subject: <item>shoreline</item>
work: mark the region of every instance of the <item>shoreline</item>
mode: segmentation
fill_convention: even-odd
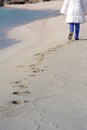
[[[24,26],[25,25],[31,24],[33,22],[42,20],[51,18],[52,17],[56,17],[60,14],[59,13],[58,9],[55,8],[54,10],[54,6],[56,3],[56,1],[54,5],[53,4],[53,0],[52,2],[46,2],[44,5],[44,6],[42,4],[43,3],[36,3],[38,4],[31,5],[31,7],[27,7],[29,6],[29,4],[23,5],[8,5],[8,9],[20,9],[16,11],[17,10],[13,10],[9,11],[11,10],[7,11],[10,13],[10,18],[8,14],[7,14],[10,19],[7,20],[8,23],[10,24],[9,27],[7,25],[3,25],[6,26],[3,28],[7,28],[7,36],[5,37],[7,37],[8,45],[10,41],[8,41],[8,37],[10,40],[10,37],[8,35],[10,31],[11,30],[15,28],[20,26],[22,28],[21,24],[22,25]],[[18,14],[15,18],[14,20],[14,17],[11,15],[15,15],[17,12]],[[16,44],[16,39],[15,37],[11,38],[14,40],[15,38],[15,42]],[[23,7],[25,8],[23,14],[22,11]],[[28,8],[29,11],[29,13],[26,9]],[[45,11],[44,9],[43,11],[44,7],[46,8]],[[45,5],[49,6],[48,8],[46,6]],[[4,18],[5,20],[3,21],[6,21],[6,19]],[[4,35],[6,35],[5,32],[4,33]],[[52,6],[50,7],[50,4]],[[41,5],[42,5],[43,6],[39,6]],[[1,34],[2,36],[2,31]],[[48,5],[46,4],[48,3]],[[41,7],[41,9],[39,8]],[[23,18],[24,16],[24,20]],[[13,22],[12,20],[13,18]],[[5,31],[5,29],[3,30]],[[4,42],[3,40],[2,42]],[[35,8],[37,9],[34,9]],[[20,39],[21,41],[21,38]]]

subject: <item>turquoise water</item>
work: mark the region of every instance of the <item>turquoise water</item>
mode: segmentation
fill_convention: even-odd
[[[28,10],[20,9],[4,8],[0,8],[0,49],[2,49],[11,45],[18,43],[19,42],[12,40],[14,39],[8,39],[6,33],[7,30],[12,28],[13,27],[21,25],[30,23],[35,21],[38,20],[42,19],[47,18],[55,17],[59,15],[59,11],[57,10],[46,9],[42,10]]]
[[[45,18],[58,16],[58,10],[45,10],[47,9],[43,10],[25,10],[21,9],[23,10],[19,9],[12,9],[4,8],[0,8],[0,27],[10,27],[20,25],[29,23],[34,21],[37,20]]]

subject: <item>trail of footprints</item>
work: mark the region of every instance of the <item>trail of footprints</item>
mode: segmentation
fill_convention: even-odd
[[[26,90],[22,90],[24,89],[28,89],[28,85],[22,84],[22,81],[14,81],[16,82],[11,82],[13,85],[13,87],[16,87],[21,90],[17,91],[14,91],[12,94],[15,96],[22,96],[20,95],[24,96],[28,96],[30,93],[30,91]],[[17,100],[13,100],[8,102],[11,104],[15,104],[15,105],[24,103],[28,103],[30,101],[23,100],[25,101]]]
[[[32,72],[33,73],[28,76],[35,77],[37,73],[42,72],[44,72],[48,67],[47,66],[41,67],[39,67],[44,59],[45,59],[45,57],[49,55],[50,54],[51,54],[57,50],[58,49],[64,46],[64,44],[60,45],[59,45],[52,48],[50,48],[47,50],[43,52],[35,54],[34,56],[35,60],[35,64],[33,64],[29,65],[29,68],[31,68]]]
[[[48,50],[41,53],[38,53],[34,55],[35,61],[35,63],[33,64],[27,65],[29,66],[23,65],[17,66],[18,69],[23,69],[24,67],[24,70],[26,66],[27,67],[32,71],[27,75],[27,78],[15,81],[12,81],[11,84],[12,87],[17,88],[17,90],[12,92],[13,97],[17,96],[16,97],[16,99],[11,100],[7,102],[4,106],[0,107],[0,115],[3,115],[3,110],[4,112],[4,114],[5,118],[7,114],[7,116],[10,115],[10,117],[12,113],[12,116],[15,111],[15,107],[14,106],[28,103],[31,101],[27,100],[24,100],[23,97],[22,97],[22,101],[21,98],[19,99],[20,96],[24,96],[24,97],[29,96],[30,96],[31,92],[29,90],[30,85],[28,85],[30,84],[26,85],[26,80],[30,80],[32,78],[36,77],[38,73],[46,71],[48,68],[48,66],[44,66],[41,64],[44,59],[45,59],[47,55],[51,54],[57,50],[58,49],[63,47],[64,46],[66,45],[58,45],[58,46],[48,49]],[[51,125],[56,129],[58,129],[57,125],[54,123]],[[40,119],[41,117],[40,121],[44,120],[43,119],[42,114],[43,112],[41,112],[40,114]],[[37,124],[37,130],[41,129],[40,128],[40,124],[35,123]]]
[[[25,85],[25,83],[23,84],[23,80],[20,80],[20,81],[14,81],[14,82],[11,82],[13,84],[13,86],[17,88],[20,89],[20,91],[14,91],[12,94],[15,96],[21,96],[22,95],[22,96],[27,96],[31,94],[31,92],[27,90],[29,89],[29,85]],[[39,61],[37,60],[37,63],[36,64],[31,64],[31,65],[29,65],[29,67],[31,69],[31,74],[28,75],[28,78],[24,79],[26,83],[26,79],[29,79],[29,77],[35,77],[39,72],[43,72],[44,70],[44,69],[39,67],[40,64],[40,65],[43,58],[43,56],[41,55],[38,57]],[[17,105],[17,104],[28,103],[29,101],[26,101],[24,100],[24,101],[21,101],[21,100],[13,100],[8,103]],[[23,89],[26,89],[26,91],[23,91]],[[45,66],[44,68],[46,68]],[[22,91],[21,90],[22,90]]]
[[[43,60],[44,60],[46,56],[54,52],[58,49],[66,45],[63,44],[61,45],[59,45],[52,48],[50,48],[47,50],[43,52],[35,54],[34,56],[35,60],[35,64],[32,64],[28,66],[29,68],[30,70],[31,68],[31,74],[28,75],[28,78],[24,79],[25,80],[29,78],[29,77],[33,77],[37,76],[38,73],[43,72],[47,69],[47,66],[41,67],[41,64]],[[27,90],[25,91],[22,90],[24,89],[28,89],[29,87],[29,86],[22,83],[23,80],[19,80],[21,81],[16,81],[10,82],[15,85],[13,86],[19,88],[23,91],[15,91],[11,94],[18,96],[22,95],[23,96],[27,96],[31,94],[31,92]],[[27,101],[23,100],[25,101],[17,100],[13,100],[8,102],[11,104],[17,104],[26,103],[30,101]],[[17,66],[17,68],[22,68],[22,70],[24,66],[25,68],[25,65],[19,65],[21,66]]]

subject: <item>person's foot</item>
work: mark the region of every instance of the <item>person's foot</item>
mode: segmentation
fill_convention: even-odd
[[[68,38],[70,40],[72,40],[73,34],[73,32],[70,32]]]
[[[75,38],[75,40],[79,40],[79,38]]]

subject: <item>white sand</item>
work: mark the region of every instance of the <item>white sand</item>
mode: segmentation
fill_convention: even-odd
[[[0,50],[0,130],[87,130],[87,23],[81,25],[81,31],[80,36],[81,40],[72,42],[68,44],[67,40],[68,30],[68,26],[64,22],[65,17],[61,16],[56,17],[46,18],[37,20],[26,25],[19,26],[14,28],[8,32],[8,37],[12,39],[16,39],[17,43],[2,50]],[[62,4],[62,1],[51,1],[53,2],[48,2],[35,4],[31,5],[12,5],[8,7],[20,8],[35,9],[33,10],[49,9],[45,11],[49,11],[51,9],[59,10]]]

